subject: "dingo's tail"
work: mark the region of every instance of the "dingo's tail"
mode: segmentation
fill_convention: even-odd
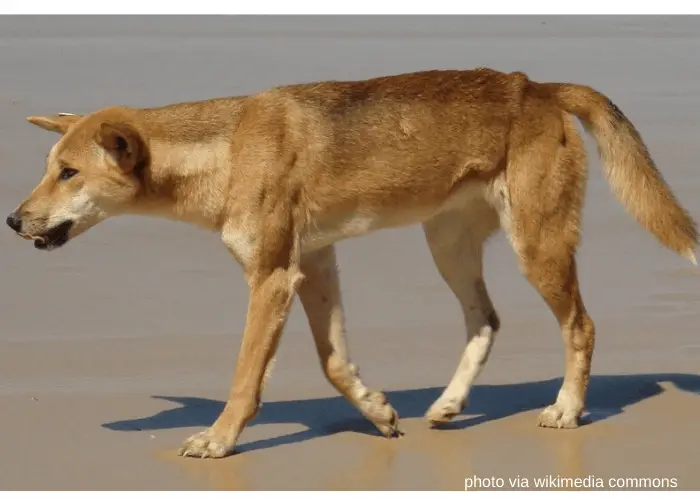
[[[596,139],[603,166],[604,174],[615,196],[633,217],[665,246],[690,260],[696,265],[695,248],[698,243],[698,233],[696,223],[679,203],[654,163],[639,133],[622,111],[605,96],[589,87],[573,84],[548,84],[562,109],[574,115],[581,121],[588,132]]]

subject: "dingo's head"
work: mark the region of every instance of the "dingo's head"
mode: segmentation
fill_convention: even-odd
[[[28,121],[44,129],[62,134],[61,138],[53,147],[47,156],[45,174],[28,198],[18,206],[16,210],[7,217],[7,224],[20,235],[28,239],[33,239],[36,248],[49,250],[60,246],[106,218],[126,211],[140,191],[139,172],[149,163],[149,149],[144,139],[130,119],[128,110],[120,108],[109,108],[86,116],[78,116],[64,113],[52,116],[29,117]]]

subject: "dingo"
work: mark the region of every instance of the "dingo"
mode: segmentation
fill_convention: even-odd
[[[179,452],[183,456],[222,457],[231,453],[242,430],[258,411],[261,396],[292,301],[297,293],[309,320],[323,372],[332,385],[386,436],[399,436],[398,416],[381,392],[367,387],[349,360],[334,243],[384,228],[421,223],[437,269],[461,303],[469,337],[454,378],[425,415],[432,425],[444,424],[463,410],[469,390],[488,359],[500,323],[482,276],[482,247],[499,227],[505,231],[525,276],[541,295],[560,324],[566,348],[566,376],[554,403],[539,414],[538,425],[554,428],[577,428],[584,405],[594,346],[594,325],[580,296],[575,260],[587,174],[585,150],[573,117],[577,117],[597,141],[606,178],[623,206],[662,244],[694,262],[698,236],[695,223],[678,202],[654,164],[636,128],[610,100],[588,86],[530,81],[522,72],[507,73],[481,68],[467,71],[426,71],[351,82],[332,81],[284,86],[251,95],[145,109],[112,106],[81,117],[69,114],[28,117],[28,122],[63,135],[48,154],[45,175],[33,192],[7,219],[7,225],[42,249],[56,249],[106,218],[125,213],[157,215],[193,223],[216,232],[244,270],[251,294],[239,357],[225,408],[210,428],[187,439]]]

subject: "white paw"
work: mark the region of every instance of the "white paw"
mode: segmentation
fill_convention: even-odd
[[[436,426],[443,425],[449,422],[463,411],[465,404],[465,402],[456,398],[440,398],[434,403],[426,413],[425,417],[432,426]]]
[[[178,454],[184,457],[211,458],[221,458],[231,454],[233,452],[234,444],[224,437],[218,436],[210,429],[196,434],[188,438],[180,449]]]
[[[362,398],[361,409],[364,414],[377,428],[386,438],[399,437],[403,435],[398,426],[399,418],[398,414],[388,402],[385,395],[378,391],[370,391]]]
[[[538,426],[549,428],[564,429],[573,429],[579,427],[579,416],[577,413],[565,410],[556,403],[544,409],[538,416]]]

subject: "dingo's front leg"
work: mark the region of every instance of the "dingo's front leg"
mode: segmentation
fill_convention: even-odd
[[[231,454],[238,438],[244,427],[257,413],[260,403],[262,382],[267,367],[275,352],[297,287],[303,277],[296,269],[278,269],[266,276],[261,278],[252,286],[246,325],[238,361],[229,396],[224,409],[213,425],[208,429],[189,438],[180,450],[181,455],[186,456],[219,458]]]
[[[243,232],[224,229],[223,240],[244,266],[250,288],[250,295],[245,328],[237,364],[228,399],[222,412],[210,428],[189,438],[180,449],[180,454],[186,456],[219,458],[231,454],[239,436],[246,425],[258,412],[266,370],[274,356],[296,292],[303,278],[299,265],[299,236],[294,230],[290,212],[283,202],[261,212],[266,213],[265,221],[258,226],[263,230],[254,238],[243,237]]]
[[[301,267],[305,278],[298,291],[299,297],[308,318],[323,371],[326,377],[337,390],[387,437],[396,437],[401,435],[398,425],[398,414],[387,401],[386,396],[380,391],[368,388],[360,378],[357,367],[351,362],[346,337],[344,316],[335,251],[333,245],[303,257]]]

